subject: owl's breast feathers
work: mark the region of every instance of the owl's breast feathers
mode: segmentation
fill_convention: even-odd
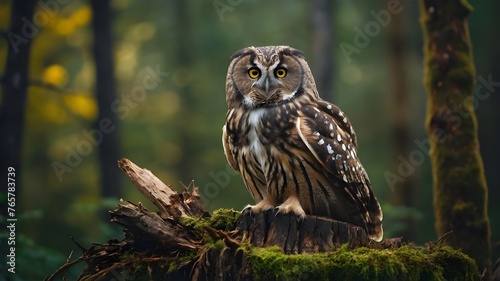
[[[224,148],[229,162],[233,168],[241,173],[247,187],[256,201],[270,199],[279,205],[290,196],[296,196],[305,212],[311,215],[317,215],[330,217],[364,227],[372,239],[381,240],[383,231],[381,226],[382,216],[381,209],[371,189],[368,177],[357,156],[356,136],[346,116],[338,107],[322,100],[312,102],[300,103],[296,100],[278,106],[262,107],[250,110],[242,108],[233,108],[228,113],[223,136]]]

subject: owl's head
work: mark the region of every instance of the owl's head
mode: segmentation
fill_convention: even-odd
[[[309,67],[303,56],[301,51],[287,46],[266,46],[262,47],[249,47],[238,51],[232,56],[228,71],[226,83],[226,99],[229,107],[234,107],[240,104],[250,108],[275,105],[290,101],[299,97],[305,94],[312,98],[317,96],[317,90]]]

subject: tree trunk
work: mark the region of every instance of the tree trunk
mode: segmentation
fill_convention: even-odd
[[[486,281],[491,275],[490,248],[490,228],[487,212],[487,188],[482,160],[479,151],[479,144],[477,134],[477,121],[472,105],[476,75],[472,55],[467,18],[473,8],[464,0],[448,0],[444,1],[430,0],[420,0],[421,21],[424,34],[424,81],[428,97],[426,127],[431,141],[430,156],[433,168],[434,192],[434,205],[436,220],[436,229],[440,237],[450,232],[443,243],[462,250],[476,260],[479,270],[485,274]]]
[[[93,48],[96,70],[96,81],[95,90],[99,113],[94,126],[96,142],[99,149],[99,156],[101,193],[102,197],[111,197],[120,198],[122,194],[120,181],[121,177],[120,171],[116,166],[116,162],[120,157],[120,146],[118,126],[119,126],[119,121],[116,114],[112,109],[112,104],[116,99],[116,89],[114,73],[114,66],[112,42],[111,21],[111,9],[109,0],[92,0],[91,3],[93,11],[93,22],[92,22],[94,38]]]
[[[406,60],[407,49],[405,37],[407,31],[405,19],[407,12],[403,11],[403,14],[393,15],[389,29],[389,69],[390,89],[393,100],[393,104],[391,108],[393,123],[394,121],[392,139],[393,141],[394,165],[400,164],[398,156],[407,157],[411,152],[411,146],[412,142],[411,137],[410,111],[409,92],[407,81]],[[411,208],[415,208],[415,174],[405,177],[401,184],[394,186],[391,195],[391,203],[397,206],[403,206]],[[402,236],[405,241],[415,241],[417,229],[416,228],[416,222],[414,217],[399,218],[397,222],[405,225],[405,229],[395,233],[395,236]]]
[[[335,1],[325,0],[314,0],[312,3],[312,11],[311,15],[312,23],[312,47],[314,56],[312,66],[316,84],[318,91],[326,100],[333,101],[334,96],[333,89],[333,47],[333,24],[332,22],[333,8]]]
[[[6,35],[8,42],[7,58],[6,60],[5,71],[1,80],[2,84],[2,92],[0,110],[0,164],[1,172],[4,176],[15,180],[14,182],[10,181],[8,187],[6,178],[1,192],[5,194],[13,182],[16,189],[10,189],[10,193],[16,196],[8,196],[15,199],[20,204],[20,182],[22,174],[21,160],[23,137],[25,118],[25,110],[28,86],[29,81],[28,76],[30,52],[32,41],[38,32],[38,28],[33,23],[33,15],[36,1],[30,0],[28,1],[13,1],[12,4],[9,30]],[[2,199],[0,205],[3,214],[7,215],[7,199]],[[9,218],[15,218],[15,212],[14,215]],[[5,229],[4,224],[1,229]],[[8,170],[10,166],[12,169]]]

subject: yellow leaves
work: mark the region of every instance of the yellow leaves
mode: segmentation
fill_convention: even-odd
[[[66,69],[60,65],[56,64],[53,64],[44,70],[42,78],[44,82],[60,87],[64,86],[67,83],[68,79],[68,75]]]
[[[92,120],[96,118],[98,113],[97,106],[96,102],[94,98],[85,94],[65,94],[64,97],[64,101],[67,107],[76,115]]]
[[[82,6],[74,11],[69,17],[63,18],[57,18],[57,16],[53,25],[56,33],[62,36],[68,36],[74,33],[76,29],[82,26],[88,25],[92,17],[92,9],[88,6]]]
[[[81,26],[87,25],[90,21],[92,17],[92,11],[90,7],[88,6],[83,6],[75,11],[71,16],[70,18],[76,25]]]
[[[51,98],[47,93],[37,92],[39,91],[33,93],[33,98],[37,100],[35,103],[41,118],[54,123],[62,124],[68,121],[68,115],[73,115],[82,117],[91,120],[96,118],[97,114],[97,107],[95,99],[90,95],[83,93],[57,93]],[[68,81],[68,74],[66,69],[62,66],[58,64],[52,64],[43,71],[42,78],[43,82],[53,85],[60,88],[64,87]]]
[[[63,36],[67,36],[71,34],[75,31],[76,26],[71,20],[67,19],[60,19],[55,26],[55,30],[59,35]]]
[[[38,122],[42,120],[54,124],[64,124],[71,121],[71,117],[80,117],[90,120],[94,120],[97,116],[98,111],[96,102],[93,96],[91,96],[85,93],[49,93],[45,91],[37,89],[29,94],[28,109],[28,119],[32,122]]]

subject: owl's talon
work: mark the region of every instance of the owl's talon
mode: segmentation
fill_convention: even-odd
[[[249,204],[247,205],[243,208],[241,212],[244,213],[242,212],[250,211],[251,212],[253,206]]]
[[[249,204],[248,205],[244,207],[241,211],[242,214],[248,213],[252,219],[254,218],[254,214],[252,210],[252,208],[253,206]]]
[[[252,218],[257,214],[271,209],[274,208],[274,205],[272,201],[270,200],[265,199],[255,204],[257,205],[248,205],[244,208],[243,208],[242,212],[249,211]]]
[[[275,214],[275,219],[278,215],[279,213],[280,215],[280,209],[277,207],[274,208]]]
[[[285,214],[291,212],[292,212],[297,215],[302,219],[306,216],[305,212],[301,206],[299,200],[295,197],[291,196],[293,197],[290,197],[284,202],[280,205],[275,208],[278,209],[278,210],[276,214],[281,213]]]

